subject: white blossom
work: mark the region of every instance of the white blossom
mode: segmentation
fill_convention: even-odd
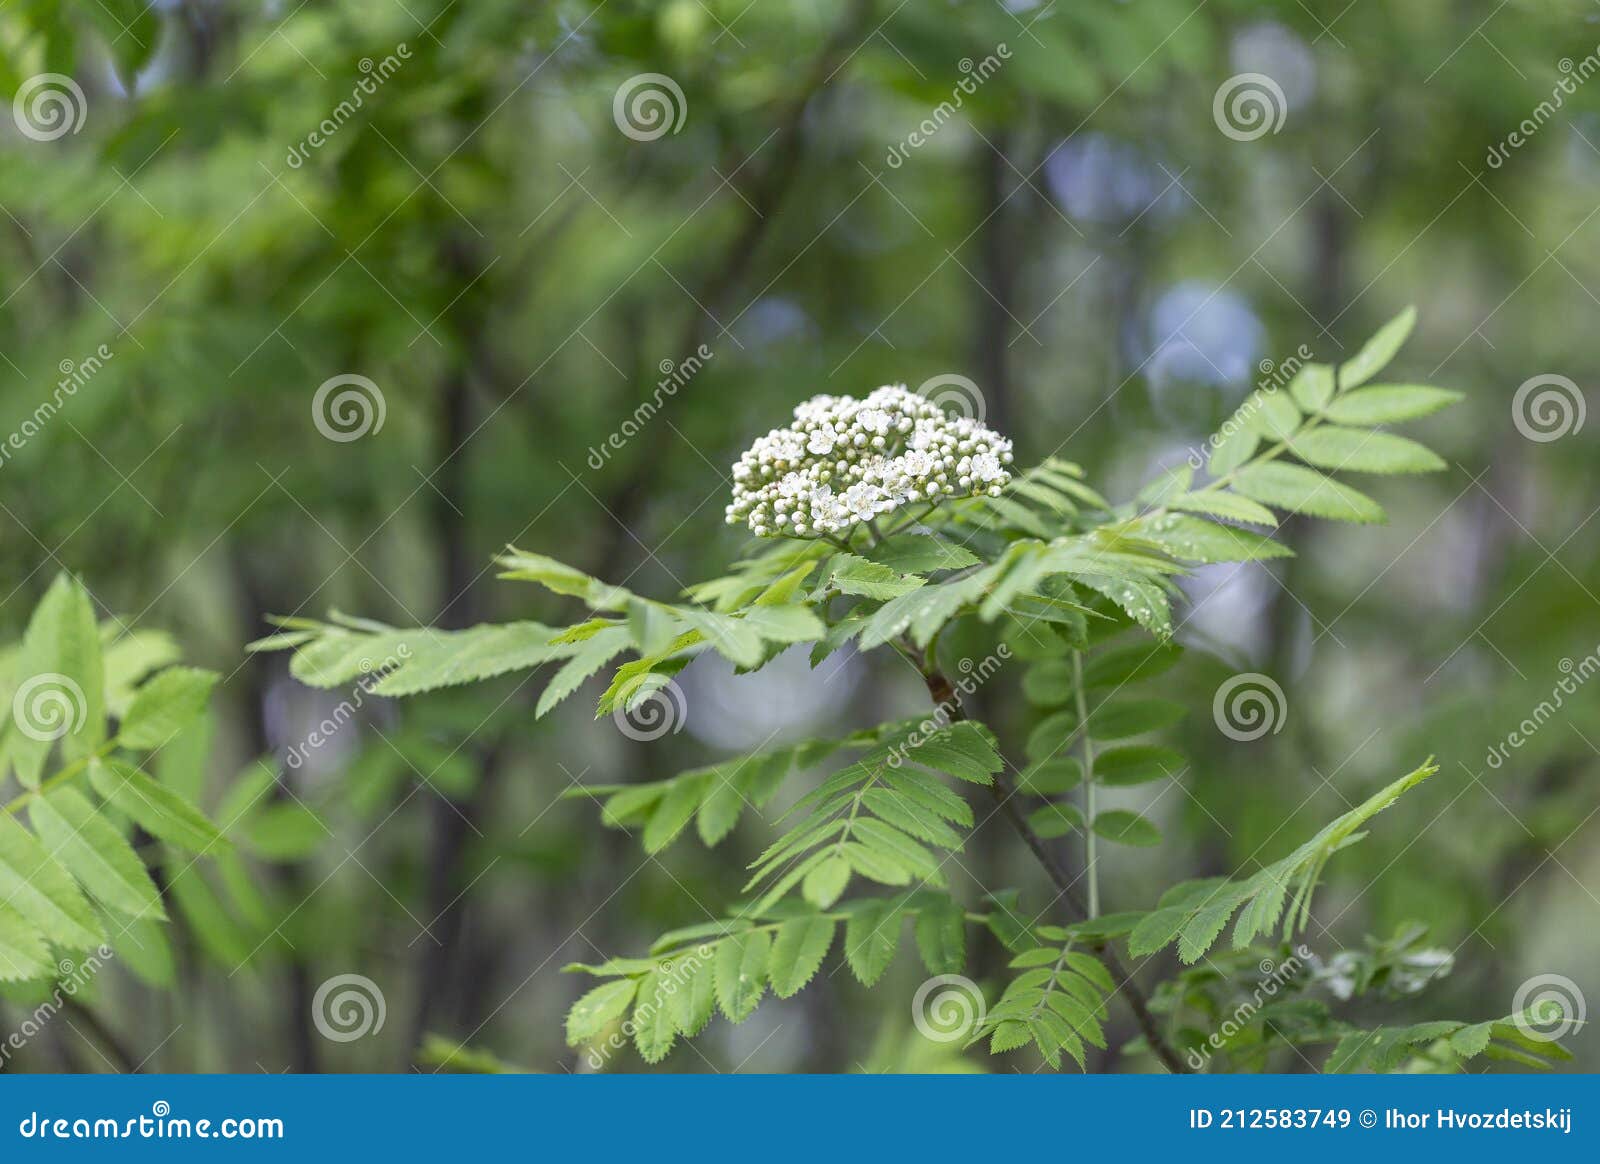
[[[824,394],[813,397],[795,408],[793,424],[760,437],[733,467],[733,498],[725,513],[729,524],[745,523],[758,537],[790,533],[806,536],[828,535],[915,501],[935,502],[954,496],[998,495],[1011,478],[1012,442],[972,418],[947,416],[937,405],[900,385],[879,387],[863,400]]]

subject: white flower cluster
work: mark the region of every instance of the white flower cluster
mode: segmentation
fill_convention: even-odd
[[[848,396],[817,395],[795,408],[793,424],[758,439],[733,468],[733,501],[725,510],[728,524],[746,523],[756,536],[819,536],[839,531],[909,503],[959,496],[998,495],[1011,476],[1005,466],[1013,461],[1012,442],[972,418],[947,416],[938,405],[900,385],[879,387],[862,401]]]

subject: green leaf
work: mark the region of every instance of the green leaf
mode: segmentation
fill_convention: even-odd
[[[1084,668],[1084,685],[1087,690],[1108,686],[1119,687],[1132,682],[1139,682],[1163,673],[1172,668],[1183,656],[1182,649],[1172,645],[1146,641],[1127,646],[1104,649],[1087,658]]]
[[[8,905],[0,902],[0,981],[19,981],[48,976],[54,969],[47,947],[38,932],[18,913]]]
[[[769,965],[769,976],[774,994],[780,998],[790,997],[799,991],[815,974],[832,943],[836,924],[832,919],[820,916],[807,916],[793,919],[780,924],[772,944]]]
[[[891,536],[866,553],[869,559],[904,574],[923,574],[941,570],[958,569],[978,564],[982,560],[965,548],[934,536],[910,533],[899,533]]]
[[[1235,477],[1234,486],[1242,494],[1279,509],[1337,520],[1366,523],[1382,522],[1387,518],[1382,509],[1368,497],[1310,469],[1278,462],[1265,462],[1244,467]]]
[[[1293,550],[1263,534],[1219,524],[1209,520],[1172,512],[1147,522],[1147,537],[1181,560],[1203,564],[1257,560],[1293,556]]]
[[[230,844],[207,818],[179,795],[131,765],[115,760],[94,760],[89,765],[90,782],[98,793],[154,836],[195,853],[203,853],[215,846],[226,849]]]
[[[1187,766],[1183,754],[1169,747],[1154,745],[1132,745],[1106,750],[1095,757],[1095,773],[1097,782],[1109,786],[1127,786],[1176,777]]]
[[[693,817],[700,804],[706,782],[702,780],[679,780],[671,783],[650,817],[643,834],[642,843],[646,852],[652,854],[659,852],[673,842]]]
[[[1251,459],[1260,441],[1260,434],[1251,424],[1247,423],[1248,417],[1241,408],[1212,439],[1212,448],[1208,458],[1207,471],[1214,477],[1224,477]]]
[[[633,1016],[635,1045],[645,1062],[654,1064],[663,1060],[670,1051],[677,1031],[670,998],[665,990],[666,978],[662,971],[652,971],[641,980]]]
[[[1383,327],[1358,351],[1355,357],[1340,366],[1338,376],[1338,385],[1341,391],[1357,387],[1370,379],[1387,365],[1409,336],[1415,324],[1416,312],[1414,307],[1408,307]]]
[[[1462,399],[1463,393],[1422,385],[1381,385],[1361,389],[1341,395],[1326,412],[1329,419],[1345,424],[1367,426],[1408,421],[1432,414]]]
[[[68,949],[88,949],[102,939],[103,931],[93,911],[68,874],[30,833],[10,815],[0,815],[0,900],[53,943]]]
[[[1019,787],[1028,793],[1039,796],[1048,796],[1066,793],[1081,783],[1083,774],[1081,762],[1073,757],[1060,757],[1033,764],[1019,773],[1017,782]]]
[[[948,898],[933,898],[917,915],[914,930],[917,946],[923,962],[930,974],[955,974],[962,970],[966,963],[964,917],[960,906]]]
[[[89,595],[76,580],[65,574],[58,575],[32,614],[19,653],[18,684],[5,709],[14,722],[9,751],[20,781],[26,788],[36,787],[52,743],[60,739],[64,754],[74,759],[91,753],[104,739],[106,714],[100,636]]]
[[[760,930],[754,930],[728,937],[718,944],[714,970],[717,1001],[724,1015],[734,1023],[742,1022],[755,1010],[765,990],[771,942],[767,932]]]
[[[1299,427],[1302,420],[1301,413],[1289,395],[1281,391],[1264,391],[1257,391],[1251,399],[1255,402],[1255,410],[1251,417],[1252,425],[1265,437],[1276,440],[1289,438]],[[1249,408],[1251,401],[1247,401],[1245,407]]]
[[[1187,713],[1183,705],[1163,699],[1110,699],[1090,712],[1088,723],[1090,736],[1097,740],[1112,741],[1159,730],[1177,722]]]
[[[1325,364],[1309,363],[1302,366],[1295,374],[1289,385],[1289,390],[1295,401],[1306,413],[1314,415],[1321,412],[1333,396],[1335,384],[1332,368]]]
[[[1037,664],[1029,668],[1023,678],[1022,687],[1025,698],[1034,705],[1044,707],[1061,706],[1072,698],[1074,683],[1072,664],[1068,660],[1052,659]]]
[[[863,985],[871,986],[879,980],[893,959],[898,947],[902,925],[902,915],[894,902],[880,899],[868,899],[856,903],[846,921],[844,938],[846,960],[852,972]]]
[[[1430,472],[1445,468],[1445,462],[1419,442],[1389,433],[1326,425],[1309,431],[1296,439],[1292,446],[1294,454],[1311,465],[1334,470],[1388,474]]]
[[[332,831],[307,805],[291,802],[267,804],[251,815],[243,831],[251,851],[268,861],[291,862],[307,858],[325,841],[332,836]]]
[[[1062,802],[1049,804],[1036,810],[1029,815],[1028,822],[1033,831],[1044,839],[1051,839],[1069,834],[1082,828],[1083,818],[1081,811],[1072,804]]]
[[[886,600],[905,595],[925,585],[925,579],[906,575],[890,567],[847,553],[840,553],[834,557],[830,581],[833,587],[843,594],[857,595],[879,600]]]
[[[1092,823],[1094,832],[1105,839],[1122,844],[1140,847],[1151,847],[1159,844],[1161,839],[1159,830],[1141,815],[1127,810],[1108,810],[1097,815]]]
[[[212,689],[219,677],[215,672],[188,667],[170,667],[154,676],[139,688],[118,732],[117,743],[132,749],[145,750],[159,748],[204,712]]]
[[[1230,520],[1275,526],[1279,523],[1270,510],[1244,497],[1218,489],[1212,489],[1182,496],[1168,501],[1167,508],[1175,510],[1198,513]]]
[[[849,881],[851,868],[847,859],[841,856],[833,856],[814,867],[805,877],[802,884],[802,893],[805,899],[820,909],[829,909],[843,892]]]
[[[165,918],[158,891],[137,854],[121,834],[72,787],[60,787],[43,796],[37,796],[29,803],[29,815],[41,842],[96,899],[120,913],[137,918]]]
[[[715,1010],[714,977],[714,964],[696,951],[681,956],[673,961],[667,977],[667,990],[675,1027],[686,1036],[698,1035],[708,1024]]]
[[[583,682],[629,647],[632,641],[631,633],[626,626],[609,626],[590,637],[582,646],[551,678],[540,698],[535,710],[535,718],[541,718],[576,690]]]
[[[621,1016],[635,996],[640,982],[631,978],[622,978],[602,984],[584,995],[571,1007],[567,1017],[566,1034],[568,1046],[576,1046],[586,1042],[598,1035],[612,1022]]]

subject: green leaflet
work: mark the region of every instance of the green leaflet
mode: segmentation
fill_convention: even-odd
[[[1328,419],[1342,424],[1365,426],[1402,422],[1430,415],[1462,399],[1462,394],[1454,391],[1421,385],[1383,385],[1363,388],[1341,395],[1327,410]]]
[[[1196,882],[1173,891],[1131,931],[1128,949],[1135,957],[1153,953],[1178,939],[1180,957],[1191,964],[1212,946],[1235,913],[1239,915],[1233,936],[1233,948],[1240,949],[1275,926],[1289,904],[1282,928],[1286,937],[1307,922],[1312,892],[1325,861],[1354,838],[1360,826],[1439,769],[1431,760],[1380,790],[1353,809],[1334,820],[1288,856],[1239,881]]]
[[[964,547],[934,536],[914,533],[904,533],[891,536],[869,551],[867,558],[902,574],[924,574],[945,570],[958,569],[978,564],[983,560]]]
[[[1141,815],[1127,810],[1108,810],[1095,816],[1092,825],[1094,832],[1105,839],[1124,845],[1146,847],[1158,845],[1162,839],[1159,830]]]
[[[833,920],[818,915],[787,921],[780,925],[773,940],[769,956],[768,973],[774,994],[780,998],[787,998],[798,992],[815,974],[833,941],[836,925]]]
[[[122,835],[75,790],[64,786],[29,801],[29,816],[42,843],[92,896],[115,911],[135,918],[165,918],[158,893],[141,860]]]
[[[765,990],[771,941],[766,931],[755,930],[727,938],[718,944],[714,971],[716,996],[719,1007],[729,1020],[736,1023],[741,1022],[753,1013]]]
[[[924,579],[906,574],[888,566],[846,553],[841,553],[833,559],[829,583],[841,593],[885,600],[910,593],[926,584]]]
[[[1310,469],[1278,462],[1266,462],[1247,466],[1237,471],[1233,486],[1247,497],[1284,511],[1359,523],[1374,523],[1386,520],[1385,512],[1368,497]]]
[[[117,743],[136,750],[149,750],[161,747],[203,713],[209,700],[211,690],[220,676],[213,672],[189,667],[175,666],[162,671],[144,683],[136,692],[131,705],[119,728]]]
[[[9,815],[0,815],[0,901],[18,915],[19,922],[37,930],[49,942],[70,949],[88,949],[101,939],[103,931],[96,916],[70,876],[39,842]]]
[[[1357,352],[1353,358],[1340,366],[1338,372],[1338,385],[1341,390],[1352,389],[1368,381],[1389,363],[1413,330],[1416,319],[1415,307],[1408,307],[1385,325]]]
[[[8,905],[0,902],[0,982],[17,981],[46,976],[53,968],[48,949],[36,930],[18,913]]]
[[[880,978],[892,961],[899,945],[903,916],[893,901],[868,897],[854,904],[846,923],[844,938],[846,960],[852,972],[863,985],[871,986]]]
[[[1295,455],[1310,465],[1337,471],[1389,474],[1429,472],[1445,468],[1445,462],[1420,443],[1389,433],[1325,425],[1309,431],[1296,438],[1291,447]]]
[[[131,765],[115,760],[95,760],[89,764],[90,781],[97,792],[154,836],[195,853],[203,853],[215,846],[227,849],[229,843],[209,820],[185,799]]]
[[[638,990],[639,981],[629,978],[621,978],[604,983],[588,992],[575,1003],[568,1013],[566,1028],[567,1043],[574,1046],[592,1039],[623,1014]]]
[[[11,720],[8,751],[22,786],[36,787],[53,743],[60,741],[63,754],[74,758],[89,754],[104,739],[106,714],[100,636],[89,595],[75,579],[61,573],[32,613],[19,653],[15,692],[6,700],[5,713]]]
[[[917,947],[924,965],[930,974],[956,974],[963,970],[966,964],[964,917],[961,908],[948,898],[939,898],[923,909],[917,917],[914,930]]]
[[[1289,390],[1295,402],[1308,414],[1314,415],[1322,411],[1334,395],[1335,384],[1333,369],[1325,364],[1308,363],[1300,368],[1289,384]]]

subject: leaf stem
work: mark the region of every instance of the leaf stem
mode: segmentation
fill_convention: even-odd
[[[43,781],[35,788],[26,790],[6,804],[3,811],[7,815],[14,815],[36,797],[43,795],[87,768],[89,763],[106,755],[115,747],[117,741],[113,740],[103,744],[92,752],[71,762]]]
[[[1099,893],[1097,859],[1097,836],[1094,829],[1096,810],[1096,787],[1094,769],[1094,749],[1088,728],[1086,698],[1083,682],[1083,652],[1074,649],[1072,660],[1076,707],[1081,746],[1085,795],[1085,873],[1088,889],[1087,916],[1092,919],[1099,916]]]
[[[1164,1037],[1141,989],[1108,941],[1086,943],[1118,984],[1117,991],[1127,1003],[1151,1051],[1173,1074],[1188,1074],[1193,1072]],[[1016,801],[1017,792],[1008,771],[1002,769],[995,777],[990,789],[998,808],[1003,811],[1048,875],[1061,896],[1081,917],[1086,915],[1086,908],[1074,889],[1072,880],[1027,821]],[[936,666],[930,665],[923,672],[925,683],[936,706],[951,700],[955,691],[948,678]],[[952,722],[966,719],[964,710],[957,703],[951,715]]]

